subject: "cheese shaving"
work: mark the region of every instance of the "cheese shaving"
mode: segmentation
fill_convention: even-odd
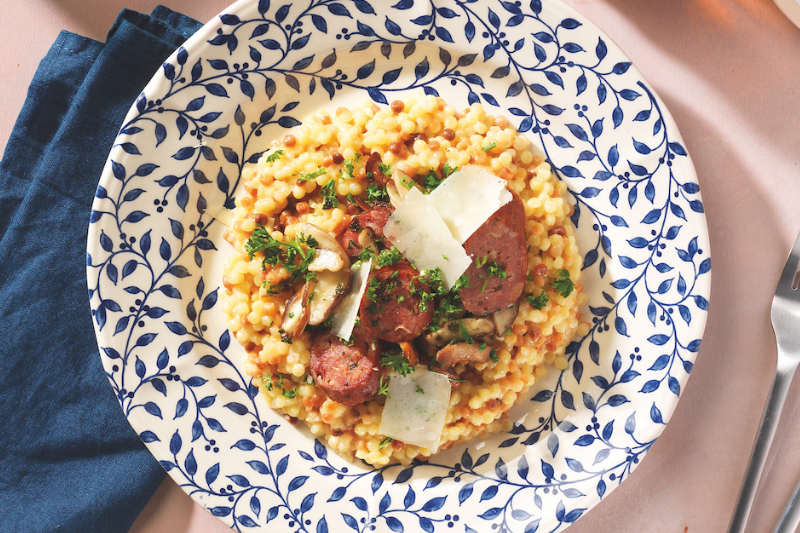
[[[416,366],[414,372],[406,375],[392,374],[390,378],[385,406],[381,418],[379,432],[386,436],[436,452],[441,438],[451,394],[451,386],[449,378],[441,373],[430,371],[421,366]]]
[[[353,275],[353,280],[350,293],[345,298],[337,307],[332,319],[331,326],[331,331],[340,338],[344,340],[349,340],[352,334],[359,309],[360,303],[367,286],[367,282],[371,268],[372,263],[372,259],[367,260],[369,261],[351,267],[351,271]]]
[[[454,238],[460,243],[464,242],[493,214],[512,199],[512,194],[507,190],[507,181],[478,165],[466,165],[461,169],[452,173],[429,196],[431,202],[450,230]]]
[[[445,223],[426,195],[414,187],[407,194],[404,200],[395,210],[389,218],[384,228],[384,234],[419,271],[441,268],[445,287],[450,289],[471,264],[471,260],[461,245],[453,236]]]

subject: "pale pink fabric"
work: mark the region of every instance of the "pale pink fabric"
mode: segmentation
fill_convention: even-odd
[[[709,321],[696,365],[673,418],[656,445],[631,477],[567,531],[574,533],[696,533],[725,533],[738,491],[776,361],[775,343],[769,320],[769,308],[777,277],[800,225],[800,33],[770,0],[570,0],[566,1],[607,33],[631,58],[665,102],[677,122],[698,173],[710,231],[713,281]],[[101,39],[123,6],[149,13],[158,0],[3,0],[3,30],[0,35],[0,146],[4,146],[36,66],[62,28]],[[800,389],[792,387],[748,531],[770,533],[800,473]],[[167,479],[132,529],[134,533],[221,533],[230,531]],[[207,21],[229,4],[223,0],[161,0],[167,7]]]

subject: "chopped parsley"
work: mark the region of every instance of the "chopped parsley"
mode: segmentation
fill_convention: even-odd
[[[421,301],[419,306],[420,312],[426,312],[432,303],[438,303],[434,311],[434,316],[431,326],[432,331],[438,330],[443,323],[460,317],[463,307],[459,293],[461,289],[469,286],[469,276],[465,273],[460,277],[449,291],[445,288],[440,267],[427,271],[419,277],[420,284],[412,284],[411,295],[420,295]]]
[[[443,182],[445,178],[439,179],[439,178],[434,170],[430,170],[429,172],[421,177],[422,186],[427,193],[431,192],[439,186]]]
[[[382,357],[380,361],[380,364],[388,369],[396,372],[401,375],[405,375],[414,373],[414,368],[409,364],[409,360],[401,353],[397,354],[390,352],[382,352]]]
[[[322,188],[323,204],[323,209],[326,210],[332,209],[338,206],[339,202],[336,196],[336,189],[335,191],[336,184],[334,179],[330,179]]]
[[[283,395],[284,396],[290,399],[291,399],[295,398],[298,388],[296,387],[295,389],[289,390],[284,389],[282,393]]]
[[[388,387],[389,385],[388,380],[388,376],[385,374],[381,376],[379,383],[379,389],[377,393],[377,395],[387,395],[388,393]]]
[[[457,171],[459,167],[453,167],[447,162],[446,161],[443,165],[443,170],[445,177],[448,177],[453,173]]]
[[[272,237],[266,227],[258,226],[253,232],[245,244],[245,249],[251,260],[258,253],[263,253],[262,267],[265,271],[268,265],[274,266],[280,265],[288,272],[289,278],[276,287],[280,290],[287,288],[302,277],[309,279],[314,276],[308,269],[309,264],[313,261],[315,249],[318,245],[317,241],[312,237],[299,234],[296,239],[289,239],[285,242],[281,242]]]
[[[366,297],[372,301],[376,301],[378,296],[378,292],[377,292],[380,287],[380,282],[377,277],[373,277],[375,276],[369,278],[368,286],[365,293]]]
[[[274,381],[274,376],[268,373],[261,376],[262,382],[268,391],[278,388],[281,389],[282,395],[290,399],[295,398],[299,387],[295,387],[294,389],[288,390],[284,387],[284,377],[280,373],[277,377],[278,380],[277,385]]]
[[[313,180],[317,178],[326,174],[326,169],[321,167],[315,171],[310,173],[300,173],[297,182],[305,182]]]
[[[389,196],[386,189],[376,184],[369,184],[367,187],[367,199],[370,201],[377,201],[388,200]]]
[[[377,166],[378,166],[378,170],[382,173],[387,176],[391,174],[391,165],[385,164],[381,162],[379,162]]]
[[[495,259],[484,266],[484,270],[491,276],[500,277],[498,278],[506,279],[507,275],[506,271],[498,264]]]
[[[425,394],[424,388],[423,390],[418,384],[415,389],[415,391],[416,393]]]
[[[482,146],[482,150],[485,152],[487,152],[495,148],[496,148],[497,144],[494,142],[489,143],[489,144]]]
[[[569,271],[565,269],[560,269],[557,274],[557,278],[551,283],[552,287],[563,297],[569,296],[572,292],[574,288],[574,283],[570,278]]]
[[[375,250],[371,246],[367,246],[365,249],[360,252],[357,256],[357,261],[362,262],[367,261],[375,255]]]
[[[467,345],[472,344],[475,342],[466,327],[463,321],[459,321],[459,332],[462,338]]]
[[[497,351],[496,349],[492,349],[489,355],[490,359],[493,363],[497,363],[499,360],[499,356],[497,355]]]
[[[531,306],[538,310],[544,309],[548,302],[548,297],[546,292],[542,291],[539,295],[535,297],[531,295],[527,296],[526,301],[531,304]]]
[[[395,245],[390,248],[392,249],[387,249],[380,252],[380,253],[377,257],[377,265],[379,268],[381,267],[393,265],[400,261],[402,259],[402,255]]]
[[[342,177],[346,179],[354,179],[354,170],[355,164],[358,160],[360,158],[360,154],[356,154],[353,158],[346,160],[343,164],[339,174],[341,178]]]
[[[393,438],[387,436],[382,439],[379,444],[379,449],[382,449],[393,442]]]
[[[272,163],[276,161],[281,157],[284,155],[284,150],[280,149],[273,152],[268,155],[265,162]]]

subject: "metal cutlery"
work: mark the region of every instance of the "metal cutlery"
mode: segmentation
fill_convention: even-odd
[[[751,510],[759,480],[763,472],[766,459],[777,428],[779,419],[791,381],[800,360],[800,290],[797,290],[798,270],[800,263],[800,235],[798,235],[792,248],[777,285],[771,308],[771,319],[777,343],[778,355],[776,370],[762,416],[737,504],[729,526],[728,533],[743,533]]]

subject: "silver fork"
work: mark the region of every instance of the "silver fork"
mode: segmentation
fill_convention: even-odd
[[[728,533],[743,533],[749,517],[759,480],[763,472],[766,459],[777,428],[779,419],[791,381],[800,360],[800,293],[797,289],[798,266],[800,265],[800,235],[798,235],[792,248],[777,285],[771,308],[771,320],[777,343],[778,358],[776,370],[762,416],[737,504],[729,526]]]

